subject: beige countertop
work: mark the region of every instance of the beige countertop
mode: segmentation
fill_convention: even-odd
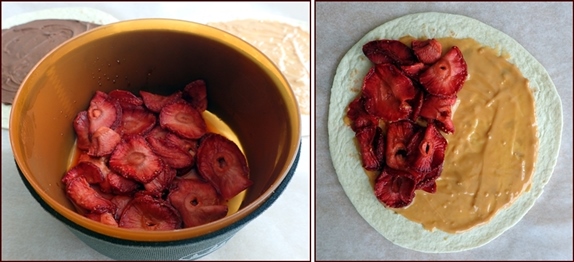
[[[316,7],[316,121],[316,260],[504,260],[508,259],[521,260],[563,259],[572,261],[572,186],[573,182],[572,145],[572,3],[432,3],[428,2],[412,3],[357,3],[317,2]],[[564,122],[558,160],[552,176],[544,191],[531,210],[513,227],[491,242],[479,248],[457,253],[429,254],[406,249],[393,244],[372,228],[359,214],[349,200],[339,182],[331,160],[328,142],[327,121],[332,82],[339,62],[345,53],[364,35],[381,24],[404,15],[431,11],[464,15],[481,21],[507,34],[521,44],[546,68],[556,87],[562,102]]]

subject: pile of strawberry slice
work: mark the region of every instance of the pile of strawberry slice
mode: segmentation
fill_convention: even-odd
[[[202,113],[207,107],[207,89],[204,80],[195,80],[171,95],[166,96],[139,90],[139,96],[124,90],[114,90],[108,93],[97,91],[92,98],[88,109],[77,114],[73,124],[77,139],[77,147],[80,152],[77,164],[68,170],[62,179],[66,194],[80,214],[102,223],[118,227],[149,230],[167,230],[197,226],[217,220],[226,216],[228,212],[227,201],[252,185],[245,157],[236,144],[222,135],[208,132]]]
[[[458,91],[462,88],[467,76],[467,66],[460,50],[455,45],[442,56],[442,45],[435,39],[413,40],[410,47],[397,40],[377,40],[369,42],[363,46],[363,52],[374,65],[364,78],[361,94],[349,104],[347,114],[359,145],[363,168],[367,170],[380,172],[375,183],[375,196],[387,207],[398,208],[409,206],[415,195],[415,190],[420,189],[433,194],[437,190],[435,181],[441,174],[447,142],[440,131],[449,134],[454,132],[454,125],[452,121],[452,106],[456,103]]]

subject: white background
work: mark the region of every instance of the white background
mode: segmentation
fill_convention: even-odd
[[[311,260],[311,246],[310,242],[311,230],[310,197],[311,193],[310,138],[307,136],[302,138],[302,144],[300,161],[292,180],[277,201],[261,215],[249,223],[224,246],[201,260]],[[41,208],[24,186],[16,170],[10,145],[8,131],[3,129],[2,134],[2,260],[111,260],[87,246],[71,233],[64,225]],[[58,7],[92,7],[107,13],[120,20],[143,18],[172,18],[204,23],[246,18],[263,19],[272,19],[299,24],[310,28],[310,3],[250,3],[246,2],[210,3],[186,3],[182,2],[160,3],[109,2],[61,3],[10,3],[2,2],[2,20],[23,13]]]

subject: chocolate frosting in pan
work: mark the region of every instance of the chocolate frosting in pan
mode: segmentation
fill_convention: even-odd
[[[81,33],[101,25],[74,20],[45,19],[47,20],[36,20],[7,29],[2,29],[2,103],[8,104],[12,104],[14,97],[22,82],[29,72],[35,65],[42,58],[53,49],[67,40]]]

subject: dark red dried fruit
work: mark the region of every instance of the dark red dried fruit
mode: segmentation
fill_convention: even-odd
[[[451,97],[456,95],[457,93],[463,86],[467,76],[467,65],[460,50],[455,45],[441,58],[422,73],[420,75],[420,82],[423,86],[430,94],[443,97]]]
[[[386,164],[390,167],[394,169],[403,170],[407,170],[409,166],[409,162],[407,160],[408,150],[407,148],[412,138],[420,129],[417,125],[412,122],[408,120],[403,120],[401,121],[393,122],[388,124],[385,156]]]
[[[133,136],[126,139],[117,145],[110,158],[109,165],[111,169],[125,177],[143,183],[147,183],[154,179],[162,170],[162,164],[161,160],[151,149],[145,139],[141,136]]]
[[[86,179],[82,176],[79,176],[68,181],[66,185],[66,193],[70,200],[80,207],[91,212],[100,214],[107,212],[115,212],[116,207],[113,203],[108,200],[104,198],[90,186]]]
[[[136,106],[138,107],[124,108],[123,110],[121,122],[118,131],[123,137],[127,136],[140,135],[145,135],[153,129],[156,124],[156,116],[151,112],[147,110],[141,106]]]
[[[164,107],[169,104],[177,101],[182,100],[182,92],[178,91],[168,96],[164,96],[144,91],[139,91],[142,98],[145,106],[150,110],[158,114],[162,109]]]
[[[434,120],[438,121],[437,126],[446,133],[453,133],[455,130],[454,124],[452,120],[452,106],[456,103],[457,97],[455,96],[453,97],[443,98],[436,96],[431,95],[427,95],[424,100],[420,112],[420,116],[425,118],[428,120]]]
[[[157,197],[161,196],[163,192],[169,188],[173,180],[176,176],[176,170],[168,166],[164,166],[163,170],[158,176],[148,183],[144,184],[145,192],[153,196]]]
[[[412,111],[412,107],[408,102],[416,97],[417,91],[411,80],[398,69],[394,66],[390,64],[380,64],[372,68],[366,76],[362,88],[362,95],[365,99],[364,108],[370,114],[386,121],[396,121],[408,118]]]
[[[79,176],[83,176],[89,184],[98,184],[104,180],[104,176],[102,172],[98,166],[91,162],[80,162],[66,172],[65,176],[61,180],[66,186],[70,180],[74,179]]]
[[[74,120],[73,125],[77,138],[77,146],[79,149],[87,151],[90,147],[90,123],[88,117],[88,112],[86,111],[81,111],[81,112],[77,114],[76,118]]]
[[[353,131],[357,132],[361,129],[365,127],[374,126],[378,125],[378,120],[375,116],[369,115],[364,108],[364,104],[365,100],[362,96],[359,96],[350,103],[348,107],[347,116],[351,122],[351,127]]]
[[[153,137],[147,137],[146,140],[154,153],[161,158],[164,163],[173,168],[177,169],[184,168],[192,166],[196,162],[192,155],[180,148],[178,145],[174,144],[166,139],[161,140]]]
[[[420,133],[412,138],[408,146],[408,156],[407,158],[410,165],[410,168],[418,172],[427,173],[436,168],[443,163],[447,144],[446,140],[435,127],[433,123],[428,123],[424,133]]]
[[[207,91],[206,84],[204,80],[196,80],[186,85],[184,89],[184,93],[183,98],[191,104],[195,108],[200,112],[206,111],[207,107]]]
[[[409,205],[412,201],[415,195],[415,183],[409,176],[408,172],[400,171],[387,167],[386,166],[376,180],[375,185],[375,196],[386,206],[392,208],[401,208]]]
[[[90,102],[90,105],[87,111],[90,125],[90,135],[97,131],[100,127],[105,126],[114,129],[119,125],[121,118],[122,109],[117,101],[108,99],[108,95],[105,93],[100,91],[96,91],[96,93]]]
[[[399,41],[395,40],[375,40],[369,42],[363,46],[362,50],[365,55],[372,62],[376,64],[391,63],[398,65],[408,65],[412,64],[416,62],[416,58],[414,55],[412,50],[406,45]]]
[[[415,55],[419,60],[425,64],[433,64],[441,58],[442,49],[442,45],[435,39],[430,39],[426,40],[414,40],[411,42],[411,46]]]
[[[152,196],[143,194],[138,194],[126,206],[120,218],[119,225],[120,227],[146,230],[150,231],[171,230],[181,228],[181,218],[178,213],[170,204],[163,200],[154,198]]]
[[[232,198],[253,184],[249,177],[249,170],[245,156],[243,154],[236,144],[223,136],[215,133],[208,133],[200,140],[200,144],[196,156],[196,165],[201,176],[210,182],[223,197],[227,200]]]
[[[161,127],[169,130],[182,137],[189,139],[198,139],[206,133],[207,127],[204,119],[199,111],[194,108],[188,103],[183,101],[183,102],[172,103],[162,108],[159,117]]]
[[[192,227],[202,225],[217,220],[226,216],[228,211],[228,206],[224,205],[222,200],[217,193],[214,187],[210,184],[197,179],[188,179],[176,178],[173,184],[173,187],[168,196],[169,201],[179,212],[183,221],[184,227]]]
[[[106,126],[102,126],[92,135],[91,139],[91,143],[87,153],[92,156],[104,156],[108,155],[112,153],[116,146],[121,140],[121,136],[115,131]]]
[[[122,108],[123,109],[141,106],[143,105],[143,101],[141,98],[130,92],[129,91],[116,89],[108,93],[108,97],[113,100],[118,101],[118,102]]]

